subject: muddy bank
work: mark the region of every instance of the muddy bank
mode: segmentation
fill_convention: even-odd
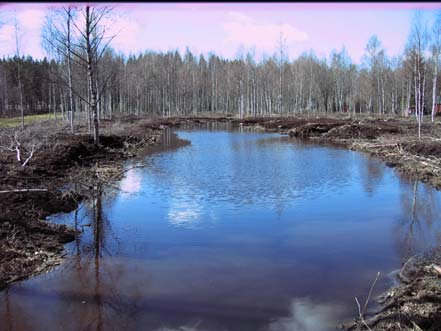
[[[52,267],[59,264],[63,255],[63,244],[73,240],[77,234],[74,229],[44,221],[46,217],[54,213],[74,211],[81,200],[88,197],[97,186],[107,184],[122,177],[122,161],[137,154],[148,146],[161,144],[162,128],[148,120],[139,120],[135,122],[130,121],[102,122],[100,147],[95,146],[91,135],[86,132],[85,128],[80,128],[77,134],[69,134],[67,128],[60,128],[59,123],[47,122],[29,126],[15,137],[13,129],[0,129],[0,145],[3,146],[0,160],[0,288],[11,282],[26,278],[48,270]],[[21,162],[17,161],[16,140],[21,154]],[[24,161],[31,153],[34,149],[33,157],[23,166]]]
[[[424,254],[412,257],[405,263],[398,274],[401,283],[384,294],[377,299],[382,307],[374,316],[368,317],[361,321],[360,317],[346,330],[370,330],[385,331],[402,330],[415,331],[419,330],[432,331],[441,330],[441,270],[436,270],[441,264],[441,248],[437,248]]]

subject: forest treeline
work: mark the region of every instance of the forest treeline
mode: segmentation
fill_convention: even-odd
[[[435,113],[439,88],[437,83],[439,74],[438,65],[441,46],[441,16],[437,15],[432,26],[428,27],[421,13],[415,14],[404,53],[396,57],[388,57],[379,39],[374,35],[367,42],[363,62],[358,65],[353,63],[344,48],[339,51],[333,51],[328,59],[317,57],[311,50],[292,60],[288,60],[286,47],[282,35],[273,55],[257,62],[252,52],[244,52],[234,60],[224,59],[214,54],[197,56],[188,51],[182,55],[177,50],[164,53],[148,51],[138,55],[125,56],[111,49],[112,36],[105,37],[102,19],[109,11],[91,8],[88,15],[84,9],[68,7],[54,11],[48,15],[43,41],[49,59],[38,60],[22,56],[17,43],[17,55],[0,61],[0,115],[5,116],[18,115],[22,106],[25,114],[48,112],[62,113],[67,119],[70,109],[75,114],[88,114],[89,124],[95,104],[98,118],[110,118],[114,113],[153,114],[164,116],[220,112],[239,116],[328,112],[340,112],[406,115],[410,110],[422,115],[423,110],[427,113]],[[81,23],[87,19],[87,14],[94,31],[87,31],[87,24]],[[89,32],[89,53],[85,41],[85,32]],[[95,103],[90,101],[94,95]]]

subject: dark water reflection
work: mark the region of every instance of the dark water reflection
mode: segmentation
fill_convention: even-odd
[[[53,217],[58,222],[71,224],[84,231],[80,239],[67,245],[69,260],[53,272],[14,285],[0,293],[0,330],[251,330],[303,330],[312,331],[331,330],[356,314],[354,296],[365,297],[378,270],[384,274],[376,290],[381,291],[392,283],[386,275],[406,259],[441,242],[441,195],[424,184],[399,177],[379,161],[347,150],[301,143],[273,134],[199,130],[179,132],[179,136],[191,140],[192,144],[173,151],[152,154],[144,159],[148,167],[129,170],[120,184],[121,191],[99,193],[74,213]]]

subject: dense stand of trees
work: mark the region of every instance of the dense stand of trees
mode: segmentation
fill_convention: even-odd
[[[53,73],[57,69],[58,65],[54,60],[50,62],[45,59],[41,61],[34,60],[31,56],[19,58],[15,56],[11,58],[0,60],[0,114],[3,116],[10,116],[20,114],[20,88],[18,83],[17,68],[20,67],[21,79],[23,92],[23,106],[26,114],[47,112],[49,109],[53,109],[54,101],[53,95],[59,102],[59,90],[54,92],[55,82]]]
[[[438,85],[441,18],[439,14],[430,30],[420,14],[415,15],[405,51],[401,56],[392,58],[388,57],[379,39],[374,35],[368,40],[362,65],[354,65],[345,50],[333,51],[328,59],[320,59],[310,51],[291,61],[286,57],[286,46],[281,35],[275,55],[257,62],[252,52],[244,53],[233,60],[227,60],[213,54],[196,56],[189,51],[182,55],[176,51],[161,53],[147,51],[139,55],[124,56],[116,53],[108,46],[112,38],[105,39],[101,19],[110,13],[104,10],[85,8],[63,8],[49,15],[44,41],[50,60],[35,60],[29,57],[16,57],[0,60],[0,109],[2,115],[16,114],[20,107],[20,79],[24,93],[23,105],[25,113],[50,112],[62,113],[73,124],[74,114],[79,114],[77,122],[85,118],[90,127],[101,118],[111,118],[115,112],[138,114],[146,113],[164,116],[220,112],[243,116],[328,112],[339,112],[405,115],[410,109],[416,112],[416,118],[420,123],[423,111],[434,114],[439,89]]]

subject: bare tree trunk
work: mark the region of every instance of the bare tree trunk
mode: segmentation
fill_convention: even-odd
[[[109,111],[109,119],[112,120],[112,95],[113,94],[109,93],[109,109],[108,107]]]
[[[17,78],[20,97],[20,102],[21,122],[21,128],[24,129],[24,116],[23,95],[23,89],[21,77],[20,62],[19,42],[18,37],[18,24],[16,16],[15,19],[15,36],[16,46],[17,66]]]
[[[60,86],[59,90],[60,92],[60,106],[62,118],[64,120],[66,120],[64,108],[65,104],[65,100],[63,90]]]
[[[56,111],[57,108],[56,99],[55,87],[54,83],[51,83],[52,89],[53,106],[53,110],[55,119],[57,118]]]
[[[71,57],[71,22],[72,18],[71,14],[71,10],[70,6],[67,10],[68,19],[67,22],[67,56],[68,78],[69,100],[69,105],[70,123],[71,131],[73,134],[74,130],[74,112],[73,93],[72,80]]]
[[[424,111],[425,99],[424,101],[425,91],[425,82],[426,78],[425,69],[425,64],[423,64],[423,74],[424,74],[423,78],[422,89],[422,93],[420,103],[421,101],[420,110],[421,110],[420,112],[419,131],[419,139],[421,139],[421,125],[423,121]]]
[[[431,118],[432,124],[434,121],[435,112],[436,102],[436,97],[437,83],[438,65],[438,56],[435,56],[434,62],[435,62],[434,74],[433,81],[432,103],[432,107]]]
[[[87,68],[89,89],[91,93],[91,108],[93,116],[94,134],[94,141],[95,145],[99,145],[99,127],[97,105],[97,94],[95,82],[95,72],[93,56],[92,48],[91,43],[91,31],[92,19],[90,13],[90,6],[86,6],[86,30],[85,37],[86,41],[87,63]]]
[[[48,113],[50,114],[52,110],[52,102],[51,87],[51,83],[49,83],[48,86]]]

